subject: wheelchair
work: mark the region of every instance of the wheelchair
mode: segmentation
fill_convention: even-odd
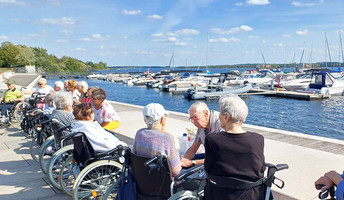
[[[9,124],[11,124],[13,119],[16,119],[17,121],[17,112],[18,114],[17,109],[21,110],[20,109],[22,104],[23,105],[24,104],[20,101],[15,101],[17,102],[13,102],[10,109],[7,109],[6,113],[7,119],[6,119]]]
[[[96,153],[93,149],[86,136],[83,132],[76,132],[67,137],[72,137],[74,146],[71,148],[72,145],[65,146],[55,153],[53,157],[64,157],[65,159],[62,166],[59,170],[59,174],[56,180],[58,180],[61,188],[66,194],[72,196],[73,199],[100,199],[101,197],[109,186],[118,179],[122,168],[122,163],[124,163],[124,158],[123,156],[126,148],[121,145],[107,152],[101,153]],[[52,158],[50,165],[53,161]]]
[[[53,131],[51,126],[52,122],[51,118],[50,120],[50,115],[43,115],[39,120],[39,124],[41,125],[41,129],[38,131],[37,132],[36,136],[33,137],[30,144],[30,153],[34,161],[39,162],[39,157],[40,149],[42,145],[46,140],[47,138],[51,136]]]
[[[172,178],[172,174],[169,165],[167,161],[167,157],[159,154],[152,158],[143,157],[135,154],[128,150],[126,154],[129,154],[130,164],[133,179],[135,180],[137,188],[137,200],[165,200],[172,196],[170,195],[177,194],[186,189],[192,189],[193,196],[188,196],[191,200],[195,196],[203,194],[203,188],[205,184],[206,178],[205,180],[204,165],[198,165],[188,169],[182,172],[176,177]],[[117,195],[117,190],[121,181],[119,178],[105,193],[102,199],[104,200],[111,199],[116,199]],[[186,179],[191,176],[194,178]]]
[[[275,173],[281,170],[288,169],[288,164],[280,164],[274,165],[266,162],[267,170],[267,175],[261,179],[255,182],[251,182],[249,181],[236,178],[228,177],[216,176],[206,172],[207,176],[207,181],[215,184],[216,186],[221,188],[221,189],[234,191],[239,194],[235,199],[237,200],[246,199],[244,196],[246,192],[253,188],[260,187],[264,187],[265,193],[261,198],[257,197],[257,199],[263,199],[268,200],[272,199],[271,192],[271,188],[272,184],[276,185],[278,188],[282,189],[284,186],[284,182],[276,177],[275,178]],[[205,196],[201,196],[198,194],[196,194],[191,191],[186,190],[184,191],[180,191],[172,196],[167,200],[190,199],[201,199]]]
[[[333,200],[337,199],[335,197],[336,186],[332,186],[332,187],[324,191],[320,192],[319,193],[318,198],[320,199]],[[319,190],[323,187],[325,186],[320,184],[316,186],[316,189]]]
[[[68,129],[70,129],[70,126],[62,127],[58,120],[54,119],[52,119],[52,121],[49,127],[51,132],[51,136],[47,138],[40,148],[39,156],[38,157],[40,166],[43,172],[48,175],[50,162],[53,156],[53,154],[61,148],[67,145],[72,143],[71,141],[67,141],[62,137],[68,135],[72,132]]]

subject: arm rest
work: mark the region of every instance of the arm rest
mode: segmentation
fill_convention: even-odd
[[[182,173],[175,177],[174,176],[174,181],[179,181],[184,179],[192,174],[193,174],[203,169],[204,169],[204,165],[203,164],[201,165],[197,165],[192,167],[188,169]]]

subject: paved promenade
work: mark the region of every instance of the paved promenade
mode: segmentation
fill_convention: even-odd
[[[317,199],[317,192],[313,187],[313,182],[326,171],[333,169],[341,172],[344,161],[344,155],[342,150],[344,147],[344,142],[342,141],[277,130],[249,125],[245,125],[245,129],[256,131],[264,135],[266,144],[265,149],[266,161],[274,164],[283,163],[289,164],[290,168],[277,174],[278,177],[285,181],[285,187],[281,191],[275,187],[272,188],[280,194],[277,199],[299,199],[306,200]],[[29,153],[29,145],[30,139],[20,130],[18,122],[7,128],[0,128],[0,199],[70,199],[60,191],[55,190],[49,186],[47,179],[40,169],[38,163],[34,162]],[[120,138],[131,144],[137,130],[145,126],[142,115],[142,107],[113,102],[115,107],[121,116],[122,122],[117,131],[120,135]],[[175,137],[179,137],[186,131],[186,127],[191,128],[195,128],[188,120],[187,114],[171,112],[167,120],[167,130],[175,135]]]
[[[266,162],[276,164],[281,163],[285,163],[289,164],[289,169],[275,174],[280,178],[285,181],[285,187],[281,190],[276,187],[273,187],[276,199],[293,199],[308,200],[317,199],[318,192],[314,188],[313,184],[316,179],[325,172],[331,170],[335,170],[339,172],[343,171],[344,155],[344,142],[340,140],[331,139],[303,134],[249,125],[243,125],[248,130],[255,131],[262,134],[265,138],[265,150]],[[14,123],[9,128],[0,127],[0,199],[12,200],[39,199],[71,199],[59,191],[55,190],[49,185],[46,177],[40,169],[38,164],[31,157],[29,151],[30,139],[21,130],[18,123]],[[142,107],[123,103],[113,102],[114,107],[118,112],[122,120],[121,126],[117,129],[120,138],[129,144],[133,144],[133,139],[137,130],[145,126],[142,115]],[[168,116],[166,129],[176,137],[180,137],[182,133],[186,132],[186,128],[195,128],[188,119],[188,114],[172,112]],[[4,84],[0,82],[0,88],[5,88]]]

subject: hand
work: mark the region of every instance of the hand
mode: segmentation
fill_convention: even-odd
[[[14,102],[14,100],[12,99],[10,99],[9,102]]]
[[[320,184],[323,185],[325,186],[321,188],[321,190],[322,192],[330,188],[334,185],[333,181],[329,178],[325,176],[320,177],[317,181],[315,181],[314,185],[315,183],[315,187]]]
[[[192,167],[193,165],[191,160],[185,158],[181,158],[181,166],[184,167]]]
[[[332,170],[333,171],[330,171],[326,173],[325,172],[325,176],[329,178],[334,184],[338,185],[343,179],[337,172]]]

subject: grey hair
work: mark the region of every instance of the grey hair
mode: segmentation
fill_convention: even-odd
[[[39,78],[38,82],[36,83],[40,83],[45,84],[47,83],[47,80],[44,78]]]
[[[56,107],[56,109],[61,110],[63,110],[67,108],[67,106],[72,106],[73,104],[73,99],[71,93],[67,92],[61,92],[56,94],[54,100]]]
[[[210,111],[207,105],[203,102],[197,102],[193,104],[192,104],[188,110],[188,113],[190,113],[190,111],[194,110],[198,113],[200,113],[204,111],[208,111],[209,114]]]
[[[54,99],[55,93],[51,92],[48,94],[47,94],[44,100],[44,101],[49,107],[53,108],[54,106]]]
[[[226,114],[227,113],[229,114],[233,123],[241,123],[245,121],[248,114],[248,108],[246,104],[241,98],[236,95],[230,95],[232,96],[227,96],[220,99],[219,102],[219,108],[222,115]]]
[[[60,88],[62,91],[64,88],[64,83],[61,81],[56,81],[54,84],[54,86]]]
[[[161,118],[155,121],[154,121],[152,117],[148,116],[144,116],[144,120],[148,128],[152,128],[157,127],[160,123]]]
[[[86,81],[78,81],[77,84],[77,86],[82,86],[84,90],[87,90],[88,89],[88,85]]]

